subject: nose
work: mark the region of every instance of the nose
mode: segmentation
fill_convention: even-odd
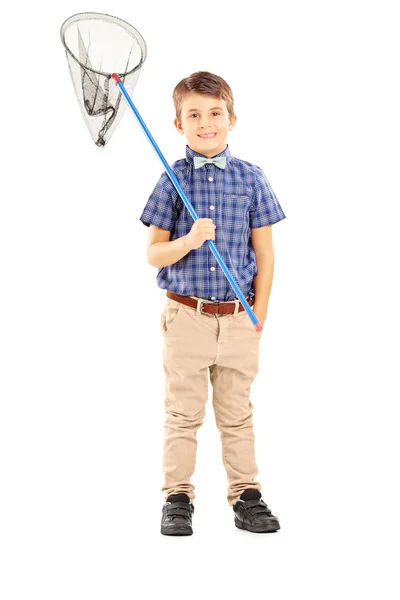
[[[200,120],[200,127],[203,128],[208,127],[208,117],[206,116],[202,116]]]

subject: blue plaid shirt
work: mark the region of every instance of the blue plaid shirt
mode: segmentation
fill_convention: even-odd
[[[186,146],[186,159],[177,160],[171,167],[199,218],[211,218],[216,226],[214,242],[229,270],[245,297],[254,297],[253,280],[257,273],[256,255],[251,243],[251,229],[275,223],[286,217],[262,170],[251,163],[232,157],[228,146],[219,156],[225,156],[227,161],[225,170],[209,163],[195,170],[193,156],[203,156]],[[205,241],[200,248],[192,250],[175,263],[158,269],[157,282],[159,287],[178,294],[198,297],[217,302],[231,301],[237,298],[209,246]],[[139,219],[147,226],[152,224],[169,231],[171,241],[189,233],[194,221],[165,171],[161,176]]]

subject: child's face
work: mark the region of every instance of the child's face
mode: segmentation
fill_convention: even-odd
[[[226,147],[229,130],[232,129],[236,121],[236,115],[230,117],[224,100],[215,97],[211,97],[196,93],[190,93],[184,97],[182,104],[181,120],[175,119],[174,123],[179,133],[184,134],[191,149],[209,158],[210,158],[224,151]]]

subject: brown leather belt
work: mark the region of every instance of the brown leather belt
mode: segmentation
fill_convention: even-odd
[[[233,314],[235,311],[235,302],[222,302],[224,303],[213,302],[207,303],[209,302],[200,301],[200,311],[205,313],[214,314]],[[187,306],[197,309],[198,301],[195,299],[189,296],[180,295],[167,291],[166,296],[170,298]],[[242,304],[239,301],[238,313],[245,310]],[[251,307],[254,303],[254,299],[245,298]]]

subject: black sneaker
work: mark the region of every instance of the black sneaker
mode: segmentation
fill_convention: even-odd
[[[168,497],[166,502],[163,507],[162,511],[161,530],[161,534],[166,535],[181,536],[193,534],[192,525],[192,516],[194,511],[194,507],[189,498],[186,494],[176,494]]]
[[[262,533],[275,532],[280,529],[279,520],[272,513],[265,502],[260,498],[257,499],[239,500],[232,506],[235,513],[235,526],[238,528],[247,530],[251,532]]]

